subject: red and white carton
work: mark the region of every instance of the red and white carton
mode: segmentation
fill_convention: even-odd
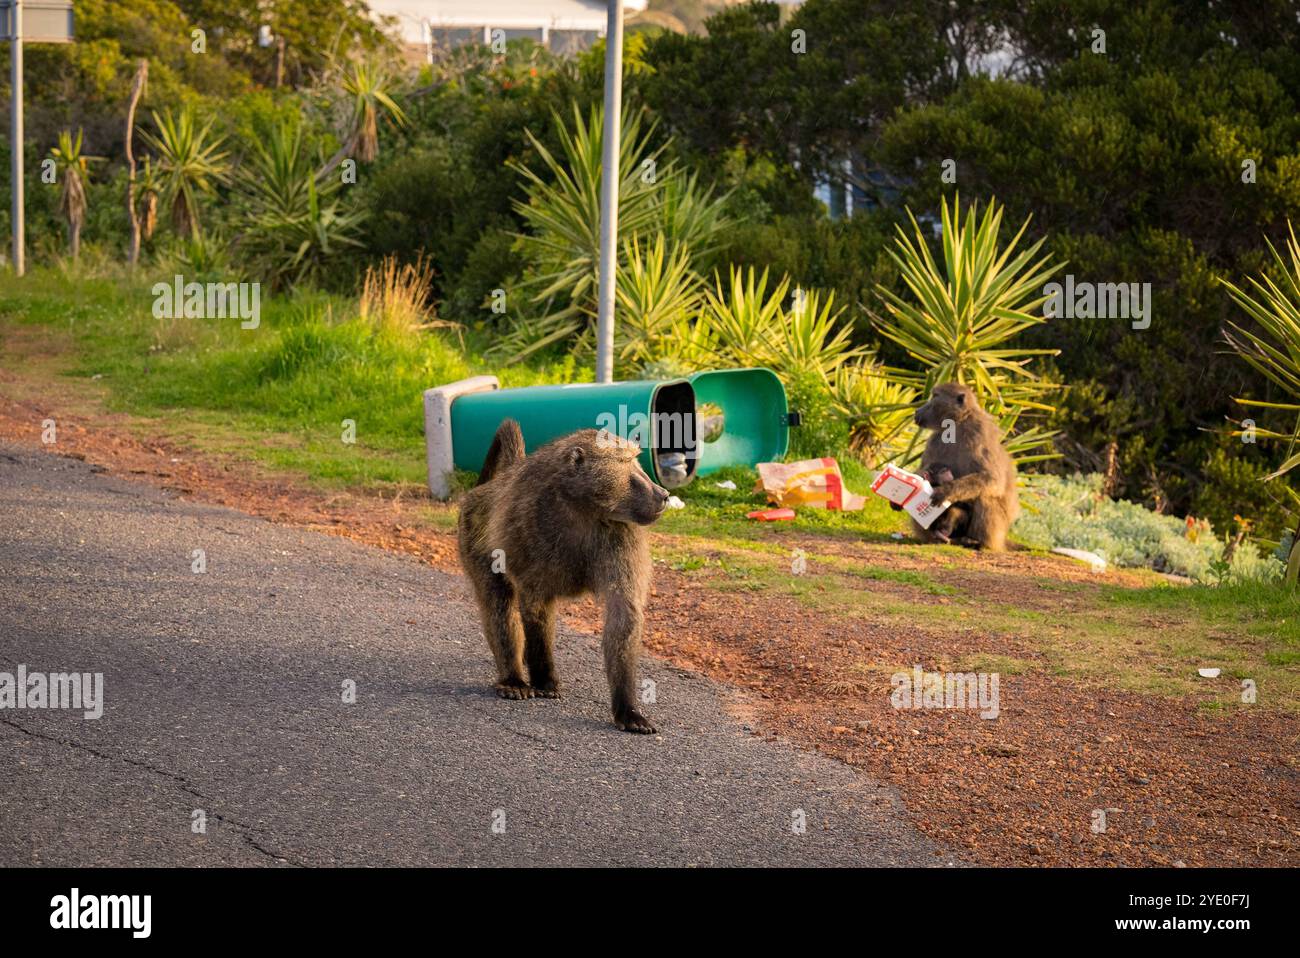
[[[886,465],[878,475],[871,487],[873,491],[902,508],[923,528],[927,528],[952,504],[946,500],[939,507],[931,506],[932,486],[924,477],[892,465]]]

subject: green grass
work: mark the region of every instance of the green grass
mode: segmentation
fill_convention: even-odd
[[[53,333],[68,344],[67,376],[100,381],[110,409],[139,416],[169,418],[169,431],[191,434],[202,445],[236,449],[272,468],[298,472],[326,485],[368,486],[385,483],[425,482],[422,394],[426,388],[487,370],[484,365],[461,351],[453,333],[405,334],[375,329],[356,317],[352,301],[316,293],[263,301],[259,327],[243,330],[237,320],[161,319],[152,316],[152,279],[69,281],[52,271],[39,271],[17,284],[11,276],[0,282],[0,321],[20,334],[25,326]],[[515,367],[502,376],[507,385],[521,385],[573,376],[571,364],[548,367]],[[344,442],[344,420],[354,423],[355,443]]]
[[[1257,706],[1300,710],[1300,596],[1267,584],[1175,586],[1151,576],[1152,586],[1137,588],[1105,582],[1065,582],[1031,574],[1016,580],[1020,603],[943,582],[945,549],[926,547],[936,561],[930,573],[896,568],[830,552],[809,554],[806,573],[794,574],[789,545],[742,539],[711,540],[680,537],[661,550],[659,557],[671,568],[692,575],[716,591],[766,594],[794,599],[811,614],[847,617],[903,635],[918,629],[933,632],[969,631],[1004,638],[1009,645],[1032,649],[1039,659],[1002,655],[975,655],[953,664],[958,669],[1020,674],[1038,669],[1080,682],[1162,696],[1195,696],[1207,709],[1241,707],[1241,681],[1251,678],[1258,688]],[[1200,667],[1219,667],[1223,673],[1215,680],[1203,679],[1196,673]],[[864,579],[887,588],[862,588]],[[919,547],[898,546],[900,555]]]
[[[852,491],[867,495],[866,507],[857,513],[810,509],[797,510],[794,520],[763,522],[746,518],[747,512],[770,508],[764,495],[753,491],[757,478],[756,469],[729,467],[708,475],[696,477],[691,484],[675,492],[685,503],[685,509],[669,511],[660,521],[658,528],[665,533],[758,543],[780,543],[793,531],[826,537],[883,542],[905,527],[900,513],[890,510],[886,501],[869,493],[870,477],[866,470],[856,462],[847,461],[840,464],[846,485]],[[737,490],[718,489],[717,483],[726,480],[735,482]]]
[[[454,332],[403,334],[374,329],[356,317],[353,300],[311,292],[262,301],[259,327],[245,330],[237,320],[159,319],[152,315],[154,277],[71,280],[55,270],[37,270],[21,281],[0,278],[0,330],[38,330],[61,341],[65,353],[62,374],[86,382],[96,377],[110,409],[157,421],[160,434],[301,475],[325,487],[369,487],[426,482],[421,393],[431,386],[490,371],[508,386],[575,381],[579,372],[571,362],[495,369],[461,345]],[[869,495],[867,508],[856,514],[803,509],[791,522],[764,523],[744,518],[747,512],[766,507],[764,496],[753,493],[755,470],[734,468],[700,478],[677,493],[688,505],[661,520],[665,533],[774,544],[793,531],[833,537],[882,541],[905,525],[880,499]],[[850,489],[866,493],[871,476],[854,461],[840,463]],[[344,443],[344,420],[354,422],[355,443]],[[726,478],[737,482],[737,491],[720,490],[714,484]],[[472,474],[457,474],[455,486],[472,484]]]
[[[863,567],[847,570],[851,574],[869,580],[900,583],[912,586],[929,594],[950,596],[959,594],[959,589],[937,582],[930,576],[924,573],[912,570],[898,570],[875,567]]]

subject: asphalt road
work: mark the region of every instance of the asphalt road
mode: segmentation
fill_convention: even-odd
[[[725,692],[708,681],[645,660],[643,674],[657,682],[659,736],[631,736],[611,726],[596,638],[565,631],[557,655],[566,698],[507,703],[490,693],[491,666],[463,580],[408,559],[341,539],[185,501],[148,486],[112,479],[77,461],[0,444],[0,671],[103,673],[105,711],[97,721],[67,709],[0,709],[0,867],[34,865],[944,865],[949,859],[902,821],[893,793],[836,762],[754,737],[724,708]],[[206,573],[191,571],[196,548],[206,555]],[[344,702],[344,683],[355,682],[355,703]],[[196,811],[206,819],[206,832],[195,831]]]

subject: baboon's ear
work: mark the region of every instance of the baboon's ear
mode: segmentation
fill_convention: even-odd
[[[577,468],[581,466],[585,458],[584,450],[579,446],[575,446],[568,452],[568,459],[571,466]]]

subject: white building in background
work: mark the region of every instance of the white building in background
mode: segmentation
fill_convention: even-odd
[[[429,54],[472,42],[491,43],[495,36],[509,40],[528,37],[558,54],[574,53],[590,47],[606,31],[607,11],[605,0],[367,0],[372,13],[379,17],[393,17],[396,21],[399,39],[408,49]],[[648,0],[624,0],[625,17],[645,10]]]

